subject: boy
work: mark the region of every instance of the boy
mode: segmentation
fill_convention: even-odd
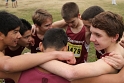
[[[108,54],[114,51],[117,54],[121,56],[122,54],[122,60],[124,56],[124,51],[123,47],[120,46],[118,42],[119,42],[123,34],[124,28],[123,20],[121,16],[117,14],[115,14],[111,12],[103,12],[99,14],[92,19],[92,25],[90,29],[91,33],[91,37],[90,39],[94,44],[96,50],[100,50],[104,49],[105,50],[105,54],[101,56],[108,56]],[[96,76],[108,73],[114,73],[118,71],[111,66],[106,63],[101,59],[97,60],[99,61],[87,63],[83,63],[76,65],[72,66],[65,63],[64,63],[57,61],[52,61],[48,62],[41,66],[51,72],[61,76],[67,79],[73,80],[74,79],[89,77]],[[60,66],[62,66],[61,70],[60,67]],[[67,74],[65,73],[68,72]],[[107,42],[104,42],[105,41]]]
[[[41,52],[39,48],[39,43],[43,41],[42,40],[44,36],[45,32],[51,28],[52,28],[52,24],[53,20],[52,15],[45,10],[41,9],[37,9],[34,13],[32,17],[33,23],[34,23],[33,27],[35,27],[35,34],[31,36],[33,37],[35,42],[34,46],[31,46],[31,53],[34,53]]]
[[[66,33],[68,37],[68,51],[72,51],[74,54],[76,58],[76,64],[82,63],[87,61],[88,50],[89,46],[89,40],[87,41],[88,36],[89,32],[88,33],[84,26],[81,19],[80,18],[79,9],[77,4],[73,2],[68,2],[64,4],[61,10],[61,15],[64,20],[62,20],[55,22],[52,24],[53,28],[59,27],[64,28],[65,28]]]
[[[31,24],[27,21],[24,19],[20,19],[23,25],[24,26],[20,27],[20,29],[21,27],[20,32],[22,36],[19,40],[16,46],[12,47],[14,46],[9,46],[6,48],[5,49],[5,55],[12,57],[14,56],[21,55],[23,50],[24,50],[25,47],[29,48],[32,43],[33,39],[31,36]],[[13,80],[7,79],[5,79],[5,83],[14,83]]]
[[[32,41],[33,43],[33,38],[31,36],[31,24],[27,21],[24,19],[19,19],[22,21],[23,25],[20,30],[20,32],[22,36],[19,40],[16,46],[14,47],[12,46],[8,46],[5,50],[5,55],[12,57],[14,56],[21,55],[21,54],[25,47],[29,48],[32,43],[33,45]]]
[[[91,23],[93,18],[97,15],[102,12],[104,12],[104,11],[101,7],[97,6],[92,6],[88,8],[83,12],[83,15],[82,13],[81,18],[85,27],[86,27],[89,32],[90,32]],[[102,51],[96,51],[97,59],[100,59],[100,57],[104,52],[104,50],[100,50]],[[91,35],[90,33],[88,37],[89,37],[89,38],[86,39],[90,40],[90,36]]]

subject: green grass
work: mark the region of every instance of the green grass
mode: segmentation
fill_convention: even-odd
[[[52,20],[56,21],[62,19],[61,16],[60,12],[61,10],[62,5],[66,2],[72,1],[77,3],[79,7],[80,11],[80,14],[82,14],[85,9],[93,5],[97,5],[100,6],[107,11],[111,11],[119,14],[123,16],[124,18],[124,1],[122,0],[117,0],[117,5],[113,5],[111,4],[111,0],[46,0],[48,1],[44,0],[18,0],[18,7],[16,8],[12,8],[11,5],[11,0],[9,0],[9,8],[5,8],[5,0],[1,0],[0,3],[1,1],[0,6],[0,10],[4,10],[14,14],[18,16],[19,18],[23,18],[27,20],[32,24],[32,20],[31,17],[33,13],[37,8],[41,8],[45,9],[52,14],[54,19]],[[90,49],[89,54],[88,61],[92,61],[96,60],[95,53],[92,42],[90,45]],[[26,52],[30,50],[26,49],[23,51]]]

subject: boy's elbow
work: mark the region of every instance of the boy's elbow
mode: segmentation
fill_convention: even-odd
[[[67,80],[71,81],[75,79],[76,79],[76,73],[73,68],[69,70],[70,71],[66,73],[66,76]]]
[[[12,72],[13,70],[13,68],[11,64],[7,59],[4,63],[3,67],[3,71],[6,72]]]

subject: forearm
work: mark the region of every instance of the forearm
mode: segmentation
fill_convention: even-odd
[[[69,65],[65,63],[57,61],[52,61],[48,62],[40,66],[47,70],[53,73],[63,77],[69,80],[72,80],[76,79],[89,77],[96,76],[108,73],[112,73],[116,71],[115,69],[114,69],[106,63],[102,61],[95,62],[89,63],[84,63],[76,65]]]
[[[55,28],[64,28],[68,25],[66,23],[63,19],[58,21],[57,21],[53,23],[52,22],[52,27]]]
[[[89,77],[98,76],[103,74],[112,73],[116,73],[117,70],[116,70],[102,60],[100,60],[98,61],[89,63],[85,63],[79,64],[74,66],[73,73],[74,74],[72,78],[72,79],[76,79]]]
[[[72,73],[73,73],[72,70],[72,65],[67,64],[57,60],[54,60],[47,62],[39,66],[45,69],[50,72],[60,76],[68,80],[71,80],[71,76],[73,76]]]
[[[50,60],[58,58],[54,55],[51,54],[53,53],[36,53],[34,54],[26,54],[13,57],[8,59],[3,62],[3,69],[8,72],[13,72],[25,70],[33,67],[41,64]],[[48,56],[50,57],[45,57]]]

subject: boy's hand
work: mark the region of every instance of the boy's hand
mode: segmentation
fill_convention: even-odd
[[[37,26],[33,25],[32,26],[31,32],[32,36],[35,36],[35,31],[36,27]]]
[[[124,40],[121,40],[120,44],[124,49]]]
[[[30,42],[31,46],[34,46],[35,42],[34,38],[32,36]]]
[[[110,56],[106,56],[102,58],[106,63],[110,65],[116,69],[121,69],[124,65],[124,57],[123,59],[122,55],[117,54],[113,52],[108,55]]]
[[[69,52],[59,51],[55,51],[56,56],[57,54],[57,59],[59,60],[63,60],[61,61],[66,60],[68,64],[75,64],[76,62],[76,60],[74,56],[73,52]]]

